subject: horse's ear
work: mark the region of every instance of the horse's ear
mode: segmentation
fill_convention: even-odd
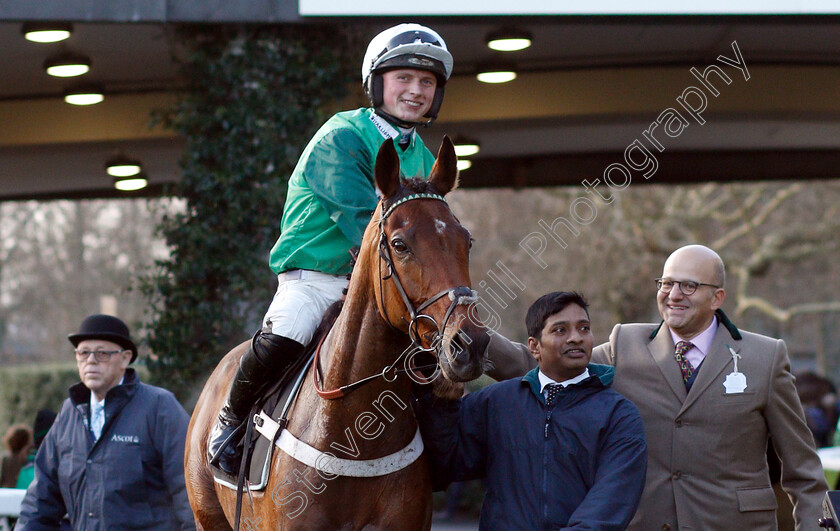
[[[386,198],[394,195],[399,188],[400,180],[399,181],[400,169],[399,159],[395,149],[393,140],[387,139],[381,145],[376,158],[375,167],[375,177],[376,183],[379,189]]]
[[[443,195],[445,195],[457,187],[458,174],[457,167],[457,157],[455,154],[454,145],[448,136],[444,136],[438,153],[437,158],[430,175],[429,180],[439,191]]]

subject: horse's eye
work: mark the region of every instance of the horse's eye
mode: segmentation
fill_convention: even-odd
[[[398,238],[394,238],[391,243],[392,247],[396,253],[401,254],[408,253],[409,249],[402,239]]]
[[[472,249],[473,245],[475,241],[475,239],[471,237],[469,239],[469,249]]]

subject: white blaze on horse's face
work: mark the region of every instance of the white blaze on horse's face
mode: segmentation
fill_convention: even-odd
[[[442,235],[444,234],[447,228],[447,226],[445,222],[437,218],[434,222],[437,234]]]

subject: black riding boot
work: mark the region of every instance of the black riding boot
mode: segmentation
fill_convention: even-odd
[[[255,335],[240,362],[227,399],[210,434],[208,449],[208,458],[211,464],[218,463],[219,468],[230,474],[237,474],[242,451],[238,444],[244,434],[245,418],[258,398],[271,384],[275,383],[300,356],[305,347],[294,340],[281,336],[260,331]]]

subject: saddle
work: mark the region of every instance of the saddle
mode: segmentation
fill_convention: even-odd
[[[328,333],[341,311],[348,290],[345,286],[341,299],[328,307],[313,335],[313,340],[308,344],[304,354],[289,367],[285,377],[268,389],[264,395],[253,407],[245,425],[246,434],[251,433],[250,437],[243,437],[243,445],[242,460],[251,460],[247,463],[245,482],[249,490],[262,490],[266,488],[274,448],[276,440],[288,422],[287,415],[300,389],[304,377],[315,357],[316,349],[320,338]],[[237,491],[238,476],[228,474],[215,466],[211,466],[215,482]],[[262,417],[266,417],[280,425],[271,440],[255,429],[255,420],[263,423]],[[349,251],[354,265],[358,254],[358,248],[354,247]],[[346,279],[350,280],[351,274]]]
[[[288,423],[287,415],[300,389],[304,378],[314,358],[314,352],[306,356],[301,356],[289,370],[289,376],[268,390],[252,409],[252,413],[246,421],[252,435],[248,440],[242,439],[243,448],[242,459],[247,460],[245,485],[250,492],[264,490],[268,483],[272,457],[276,440],[270,440],[255,429],[255,418],[259,422],[264,422],[259,416],[267,416],[280,425],[274,439],[279,436],[282,429]],[[212,467],[215,482],[233,490],[237,490],[237,476],[226,473],[217,467]]]

